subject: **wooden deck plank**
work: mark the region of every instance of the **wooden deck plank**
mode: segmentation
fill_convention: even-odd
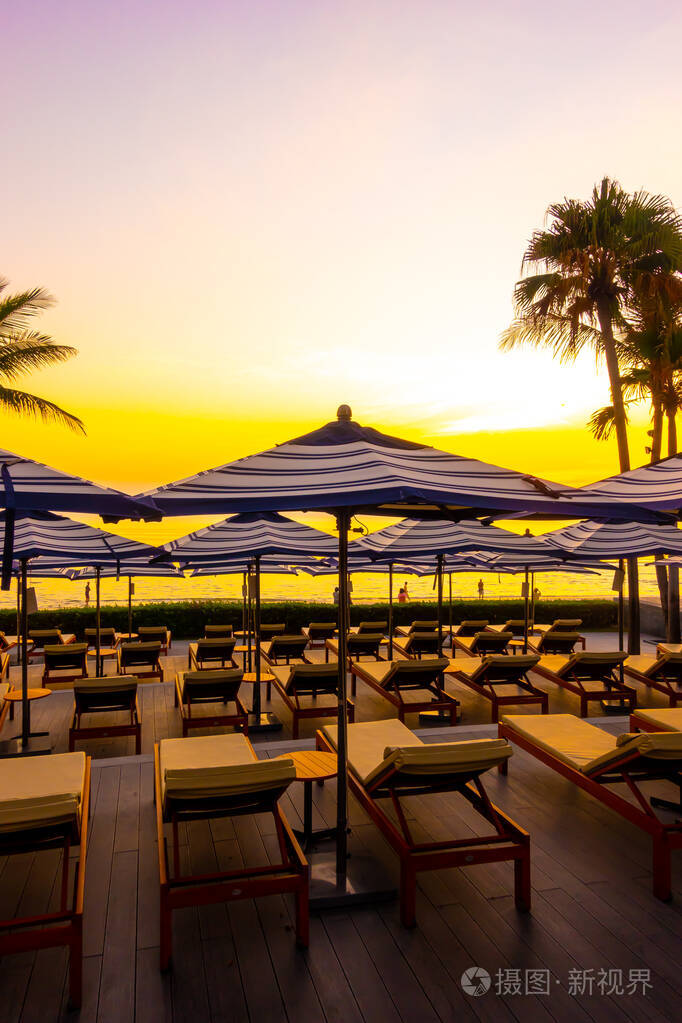
[[[137,850],[114,853],[111,872],[111,895],[109,899],[101,974],[99,1003],[97,1019],[99,1023],[133,1023],[135,1014],[137,884]]]

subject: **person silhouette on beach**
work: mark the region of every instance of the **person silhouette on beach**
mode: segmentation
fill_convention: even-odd
[[[90,595],[91,589],[90,584],[91,583],[87,582],[85,588],[85,606],[88,607],[90,602]]]
[[[484,583],[481,577],[478,582],[478,595],[479,599],[483,599],[484,597]]]

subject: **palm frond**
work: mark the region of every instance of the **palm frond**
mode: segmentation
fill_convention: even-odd
[[[0,279],[0,335],[4,335],[25,330],[30,319],[54,304],[54,299],[45,289],[38,287],[3,297],[1,293],[7,286],[6,279]]]
[[[615,413],[613,405],[609,405],[595,411],[589,419],[588,426],[596,440],[608,440],[612,435],[616,426]]]
[[[30,415],[41,418],[47,422],[56,422],[66,426],[75,431],[85,432],[84,424],[79,418],[67,412],[52,402],[27,392],[0,386],[0,406],[6,410],[21,415]]]
[[[22,374],[67,360],[77,354],[77,349],[70,346],[55,344],[49,336],[33,331],[28,331],[10,338],[0,338],[0,376],[11,382]]]

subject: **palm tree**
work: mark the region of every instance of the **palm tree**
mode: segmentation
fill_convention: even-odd
[[[0,407],[17,414],[39,416],[46,421],[58,422],[72,429],[85,432],[82,421],[50,401],[12,386],[18,377],[31,371],[63,361],[77,354],[77,350],[71,347],[54,343],[51,338],[31,328],[31,322],[34,317],[52,305],[54,300],[43,288],[36,288],[14,294],[5,294],[9,282],[0,277]]]
[[[613,417],[621,473],[630,469],[626,410],[620,374],[617,337],[627,323],[626,314],[637,289],[641,292],[656,273],[669,272],[679,265],[682,252],[682,221],[667,198],[642,192],[628,194],[618,183],[605,177],[587,202],[567,199],[548,207],[549,226],[533,233],[522,261],[523,276],[516,284],[514,295],[516,319],[501,337],[500,347],[506,351],[522,344],[548,347],[563,361],[571,361],[588,345],[604,358],[609,376]],[[631,653],[639,652],[638,568],[636,558],[628,561]]]

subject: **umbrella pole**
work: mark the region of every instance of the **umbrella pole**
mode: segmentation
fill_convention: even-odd
[[[243,643],[246,639],[246,604],[247,582],[247,573],[243,571],[242,576],[243,581],[242,586],[242,637]]]
[[[443,556],[440,552],[437,557],[437,586],[438,608],[438,643],[439,657],[442,657],[443,635],[442,622],[443,588]]]
[[[619,650],[624,650],[624,594],[623,590],[624,568],[624,559],[619,559],[620,585],[618,591],[618,628]]]
[[[347,800],[348,796],[347,775],[347,636],[349,627],[348,612],[348,538],[350,518],[349,509],[341,509],[338,514],[339,543],[338,548],[339,597],[338,688],[337,774],[338,778],[337,807],[336,866],[337,882],[345,884],[347,865]]]
[[[448,572],[449,586],[449,625],[450,647],[453,648],[453,618],[452,595],[452,572]]]
[[[17,573],[16,579],[17,589],[16,628],[17,634],[17,663],[18,665],[22,663],[22,647],[21,638],[22,634],[21,619],[21,605],[20,600],[21,590],[20,573]]]
[[[96,565],[96,658],[96,669],[95,673],[96,677],[100,677],[102,673],[101,666],[101,637],[100,633],[101,621],[101,606],[100,602],[101,598],[100,582],[101,578],[101,567]]]
[[[255,605],[254,610],[254,643],[255,677],[252,710],[249,716],[249,732],[275,731],[282,729],[282,723],[274,714],[261,711],[261,590],[260,555],[256,555],[255,559],[254,588]]]
[[[388,659],[392,661],[393,649],[393,563],[389,561],[389,599],[388,622]]]
[[[534,626],[535,618],[535,572],[531,572],[530,577],[530,623],[531,631]]]
[[[132,637],[132,576],[128,576],[128,639],[129,641]]]
[[[249,563],[248,574],[247,597],[247,623],[246,627],[247,639],[247,668],[250,674],[252,670],[252,645],[251,641],[252,637],[251,621],[252,613],[251,599],[252,595],[252,565]]]
[[[21,644],[22,660],[22,729],[21,744],[22,750],[26,751],[29,745],[30,729],[30,703],[28,699],[28,649],[27,645],[28,639],[27,584],[27,558],[21,558]]]
[[[524,596],[524,654],[528,654],[529,611],[529,570],[527,565],[525,569]]]

